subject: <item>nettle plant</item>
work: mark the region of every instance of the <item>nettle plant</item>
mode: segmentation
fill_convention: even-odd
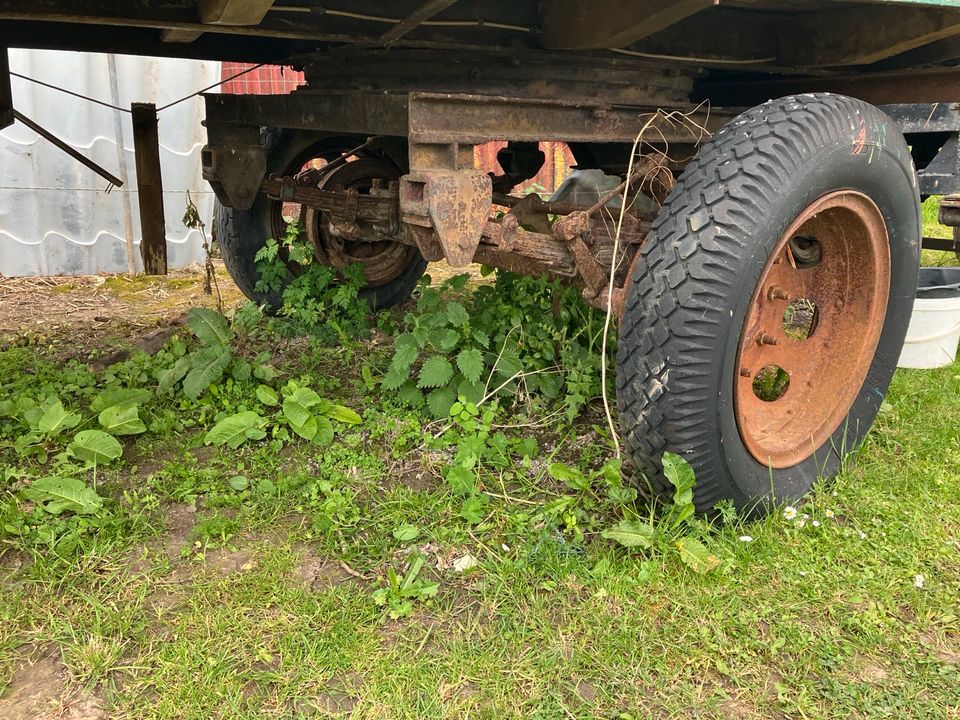
[[[433,288],[427,275],[422,282],[416,310],[403,317],[403,332],[396,337],[394,353],[381,386],[412,406],[426,406],[436,418],[446,417],[458,397],[475,404],[488,396],[502,392],[513,394],[517,399],[561,401],[571,421],[588,401],[599,394],[599,351],[603,319],[573,293],[555,283],[499,272],[494,284],[482,285],[466,293],[469,275],[456,276]]]
[[[255,287],[258,292],[274,294],[281,298],[278,314],[292,320],[295,328],[330,327],[340,339],[366,332],[370,306],[358,296],[365,282],[362,266],[358,263],[340,270],[318,263],[309,242],[296,221],[287,226],[284,237],[280,241],[270,238],[254,257],[259,277]]]
[[[442,472],[453,494],[463,499],[459,515],[467,522],[475,525],[482,522],[487,513],[490,499],[483,489],[481,478],[484,472],[495,474],[514,471],[518,467],[529,469],[532,458],[536,457],[539,449],[536,440],[532,438],[509,438],[502,432],[493,430],[493,425],[499,410],[496,402],[481,407],[461,396],[452,406],[449,413],[450,427],[433,443],[439,447],[455,446],[452,460]]]

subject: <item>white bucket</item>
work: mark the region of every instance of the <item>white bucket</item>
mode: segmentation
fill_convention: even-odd
[[[921,268],[917,295],[907,334],[898,365],[904,368],[929,369],[948,366],[955,361],[960,340],[960,268]]]

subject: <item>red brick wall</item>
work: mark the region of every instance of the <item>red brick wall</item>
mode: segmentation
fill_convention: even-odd
[[[546,156],[544,164],[537,176],[522,186],[520,190],[532,189],[537,192],[546,193],[552,193],[559,186],[570,171],[570,167],[575,161],[567,145],[560,142],[540,142],[540,149]],[[502,141],[492,141],[476,147],[474,153],[475,165],[489,172],[502,173],[496,158],[497,152],[507,144]]]
[[[273,66],[265,66],[224,83],[220,89],[222,93],[231,94],[288,94],[304,83],[303,74],[289,67]],[[223,62],[221,78],[228,78],[250,67],[250,64],[241,63]]]
[[[304,84],[303,74],[288,67],[272,66],[264,66],[221,85],[221,92],[229,94],[287,94]],[[540,143],[540,148],[546,155],[545,163],[538,176],[524,186],[524,190],[531,188],[539,192],[552,193],[569,173],[569,168],[575,162],[569,149],[565,143],[551,142]],[[476,166],[490,172],[501,173],[495,154],[507,143],[500,141],[493,141],[477,147],[474,154]],[[248,64],[224,62],[222,66],[222,78],[227,78],[252,66]]]

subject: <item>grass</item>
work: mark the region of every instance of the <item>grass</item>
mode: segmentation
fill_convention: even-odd
[[[536,413],[496,418],[509,438],[537,437],[539,452],[532,460],[483,465],[481,480],[490,500],[479,522],[468,522],[443,475],[452,451],[421,442],[439,428],[420,413],[403,409],[363,379],[362,364],[383,362],[382,337],[345,348],[265,336],[257,342],[274,353],[274,364],[363,415],[363,424],[340,430],[333,444],[245,445],[236,450],[203,446],[203,432],[172,423],[190,404],[168,399],[150,407],[158,431],[124,440],[124,462],[98,472],[97,489],[114,503],[117,524],[83,536],[80,551],[60,557],[5,540],[0,552],[0,659],[0,717],[33,717],[37,710],[91,703],[113,718],[743,718],[958,717],[960,703],[960,364],[930,372],[898,370],[875,428],[841,476],[796,511],[749,524],[731,516],[715,526],[694,528],[721,564],[711,574],[697,575],[668,551],[630,551],[599,537],[599,529],[617,521],[616,511],[550,478],[545,469],[549,457],[594,466],[610,454],[594,408],[570,425],[539,425]],[[61,358],[69,336],[0,352],[0,386],[84,388],[84,372]],[[426,560],[420,579],[440,583],[436,596],[416,598],[409,613],[393,619],[373,598],[388,582],[390,568],[403,575],[415,548]],[[32,661],[53,657],[68,679],[52,677],[29,712],[20,706]],[[31,460],[21,458],[0,448],[9,493]],[[560,502],[577,511],[572,517],[549,510]]]

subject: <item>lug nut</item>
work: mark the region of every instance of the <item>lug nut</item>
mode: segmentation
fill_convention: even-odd
[[[750,378],[752,374],[752,373],[749,369],[745,368],[741,368],[740,371],[740,376],[746,378]]]
[[[758,345],[768,345],[773,346],[777,345],[777,339],[771,336],[764,332],[762,332],[757,336],[757,341]]]
[[[789,300],[790,296],[782,290],[776,286],[771,286],[768,291],[767,295],[769,300]]]

